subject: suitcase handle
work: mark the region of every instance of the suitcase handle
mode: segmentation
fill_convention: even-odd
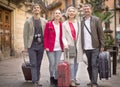
[[[67,58],[68,63],[69,61],[69,49],[65,48],[64,53],[64,58]]]
[[[27,55],[28,57],[28,52],[27,51],[23,51],[22,50],[21,55],[26,66],[27,66],[27,62],[28,62],[25,58]]]

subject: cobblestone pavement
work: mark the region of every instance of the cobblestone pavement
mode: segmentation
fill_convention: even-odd
[[[31,82],[28,82],[24,80],[24,77],[22,72],[21,65],[23,63],[23,59],[21,57],[19,58],[15,58],[9,59],[2,61],[0,61],[0,87],[32,87],[32,86]],[[100,86],[101,87],[120,87],[120,63],[118,63],[117,68],[117,75],[112,75],[112,77],[108,80],[99,80],[98,83]],[[41,68],[41,78],[40,83],[44,84],[43,85],[43,87],[50,87],[49,83],[49,79],[48,64],[49,64],[46,55],[44,55],[44,56]],[[81,84],[77,87],[89,87],[85,84],[87,84],[88,81],[89,83],[88,75],[86,69],[87,66],[83,63],[80,63],[79,66],[79,70],[77,74],[77,78],[80,82]]]

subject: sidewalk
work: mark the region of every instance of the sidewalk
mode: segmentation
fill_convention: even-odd
[[[3,60],[5,61],[0,61],[0,87],[32,87],[32,86],[31,82],[26,82],[24,79],[24,78],[21,68],[21,64],[23,63],[23,59],[21,58],[12,58],[14,59]],[[111,79],[107,80],[99,80],[98,83],[100,86],[101,87],[120,87],[120,62],[117,67],[117,75],[112,75]],[[49,84],[49,76],[48,63],[49,65],[47,57],[45,54],[44,56],[41,68],[41,81],[40,81],[43,85],[43,87],[50,87]],[[87,66],[83,63],[80,63],[79,66],[79,70],[77,74],[77,77],[81,84],[77,87],[89,87],[85,84],[88,82],[89,82],[88,75],[86,70]]]

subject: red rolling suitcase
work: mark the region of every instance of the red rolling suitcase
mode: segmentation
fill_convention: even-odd
[[[28,53],[23,51],[22,50],[22,54],[21,54],[24,60],[24,64],[23,62],[21,67],[22,67],[23,74],[26,81],[31,80],[32,80],[31,71],[30,65],[29,61],[26,61],[25,58],[28,59],[25,57],[28,57]]]
[[[68,62],[63,61],[59,63],[58,66],[58,87],[70,87],[70,66]]]

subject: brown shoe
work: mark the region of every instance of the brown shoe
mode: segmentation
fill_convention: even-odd
[[[71,82],[70,86],[72,87],[76,87],[75,81],[73,80],[71,80]]]

